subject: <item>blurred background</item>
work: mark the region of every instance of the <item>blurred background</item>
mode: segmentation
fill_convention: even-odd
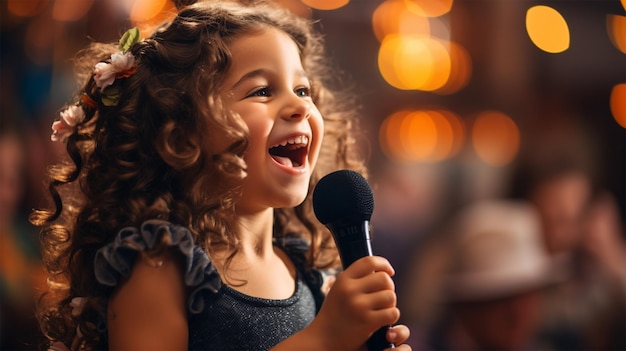
[[[403,322],[412,327],[411,345],[417,350],[626,350],[625,320],[626,258],[624,251],[626,192],[626,0],[274,0],[299,15],[316,20],[318,29],[325,35],[328,55],[360,103],[361,124],[376,205],[372,220],[374,253],[388,257],[397,270],[396,281]],[[37,294],[46,287],[40,260],[37,230],[27,222],[29,210],[44,205],[44,170],[63,154],[62,145],[50,142],[50,126],[59,110],[77,89],[72,60],[76,52],[92,41],[116,42],[126,29],[137,25],[144,35],[176,11],[169,0],[0,0],[0,291],[1,295],[0,348],[4,350],[36,349],[40,340],[33,313]],[[489,260],[496,254],[521,245],[485,245],[476,254],[466,253],[464,227],[458,225],[458,217],[475,204],[495,200],[525,202],[537,212],[537,230],[527,230],[538,238],[533,249],[542,254]],[[451,279],[458,272],[489,276],[489,282],[504,289],[461,299],[450,293]],[[560,283],[531,284],[532,278],[546,273],[538,268],[491,275],[493,266],[516,267],[540,258],[559,263]],[[529,305],[527,295],[539,291],[542,304]],[[505,234],[518,226],[512,223],[491,230]],[[519,281],[530,283],[513,286],[509,280],[521,273]],[[479,221],[490,221],[499,216],[495,214]],[[522,295],[526,304],[516,308]],[[496,333],[506,339],[498,344]]]

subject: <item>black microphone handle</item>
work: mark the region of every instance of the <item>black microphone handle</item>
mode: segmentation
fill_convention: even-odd
[[[331,232],[335,241],[339,253],[343,268],[345,269],[357,260],[363,257],[372,256],[372,252],[370,243],[369,226],[369,221],[361,221],[358,226],[353,223],[329,223],[327,226]],[[388,342],[386,338],[386,333],[390,328],[390,326],[383,326],[371,335],[368,339],[366,343],[368,351],[381,351],[387,348],[394,348],[393,344]]]

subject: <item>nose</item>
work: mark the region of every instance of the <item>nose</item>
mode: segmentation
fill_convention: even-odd
[[[298,120],[307,119],[310,114],[310,106],[312,102],[299,96],[295,94],[290,94],[287,99],[281,115],[285,120]]]

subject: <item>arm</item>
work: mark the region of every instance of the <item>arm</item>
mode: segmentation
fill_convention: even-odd
[[[109,343],[109,349],[115,350],[186,350],[188,341],[187,316],[185,302],[185,291],[183,279],[183,272],[174,254],[167,253],[157,258],[162,264],[157,264],[152,260],[141,256],[137,259],[129,279],[124,282],[113,295],[108,303],[107,320]]]
[[[381,257],[369,256],[356,261],[340,274],[330,290],[317,316],[309,326],[284,341],[271,350],[273,351],[292,350],[362,350],[368,337],[381,326],[390,325],[398,321],[399,311],[396,306],[396,295],[391,277],[394,273],[393,269],[387,260]],[[389,331],[387,335],[391,342],[398,343],[404,342],[409,336],[408,328],[401,326]],[[411,349],[406,344],[399,349]]]

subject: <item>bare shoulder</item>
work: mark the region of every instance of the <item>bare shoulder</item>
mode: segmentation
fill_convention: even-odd
[[[109,345],[111,349],[137,349],[166,350],[187,349],[187,328],[186,295],[181,257],[172,252],[167,252],[155,258],[138,257],[135,263],[130,277],[120,285],[109,301],[107,315],[107,324],[109,336]]]

